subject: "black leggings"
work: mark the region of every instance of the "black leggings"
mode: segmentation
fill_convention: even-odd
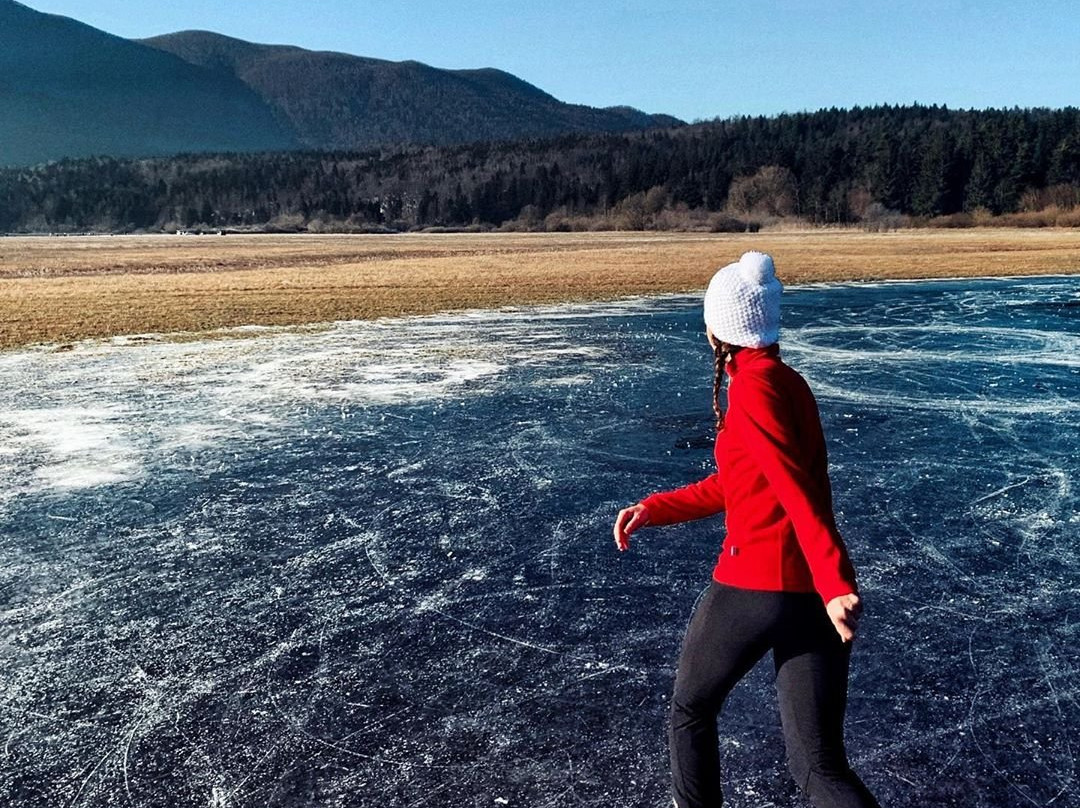
[[[679,660],[672,706],[670,748],[675,797],[678,808],[718,808],[723,803],[718,756],[717,716],[732,687],[772,648],[782,724],[790,772],[814,805],[820,808],[877,808],[878,803],[848,765],[843,738],[850,645],[840,640],[817,594],[770,592],[735,588],[713,582],[697,606],[687,630]]]

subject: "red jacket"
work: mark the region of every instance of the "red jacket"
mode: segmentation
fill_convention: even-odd
[[[648,525],[662,525],[698,519],[725,511],[726,538],[712,576],[717,582],[748,589],[802,592],[817,591],[826,603],[836,596],[857,592],[854,571],[835,523],[827,464],[826,447],[816,402],[804,379],[780,360],[778,344],[759,349],[742,348],[726,366],[729,377],[727,411],[714,448],[718,472],[698,482],[670,491],[653,494],[642,501],[648,512]]]

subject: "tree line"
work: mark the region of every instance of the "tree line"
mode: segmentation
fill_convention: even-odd
[[[1049,208],[1065,210],[1080,207],[1080,109],[961,110],[915,105],[826,110],[769,117],[738,117],[670,129],[627,134],[597,134],[443,147],[386,148],[363,152],[285,152],[254,154],[186,155],[152,159],[94,158],[54,162],[30,168],[0,170],[0,232],[155,231],[182,229],[346,229],[374,231],[466,226],[529,229],[688,227],[728,230],[787,215],[818,224],[851,223],[900,215],[924,220],[967,214],[998,215]]]

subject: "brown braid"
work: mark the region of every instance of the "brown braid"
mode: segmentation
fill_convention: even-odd
[[[723,343],[717,340],[714,345],[714,373],[713,396],[713,408],[715,415],[717,433],[723,429],[724,415],[720,400],[723,387],[724,369],[728,355]]]
[[[742,348],[717,340],[714,343],[714,374],[713,397],[713,408],[716,419],[716,432],[722,431],[724,424],[724,411],[721,405],[721,396],[725,375],[725,365]]]

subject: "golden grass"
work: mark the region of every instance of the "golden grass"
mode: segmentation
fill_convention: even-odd
[[[824,230],[746,234],[670,234],[632,233],[331,236],[228,236],[36,237],[0,239],[0,348],[125,334],[192,332],[249,324],[290,325],[458,309],[573,300],[607,300],[633,295],[702,290],[715,269],[750,248],[772,252],[784,282],[1041,274],[1080,272],[1080,230],[958,230],[923,230],[879,234]]]

